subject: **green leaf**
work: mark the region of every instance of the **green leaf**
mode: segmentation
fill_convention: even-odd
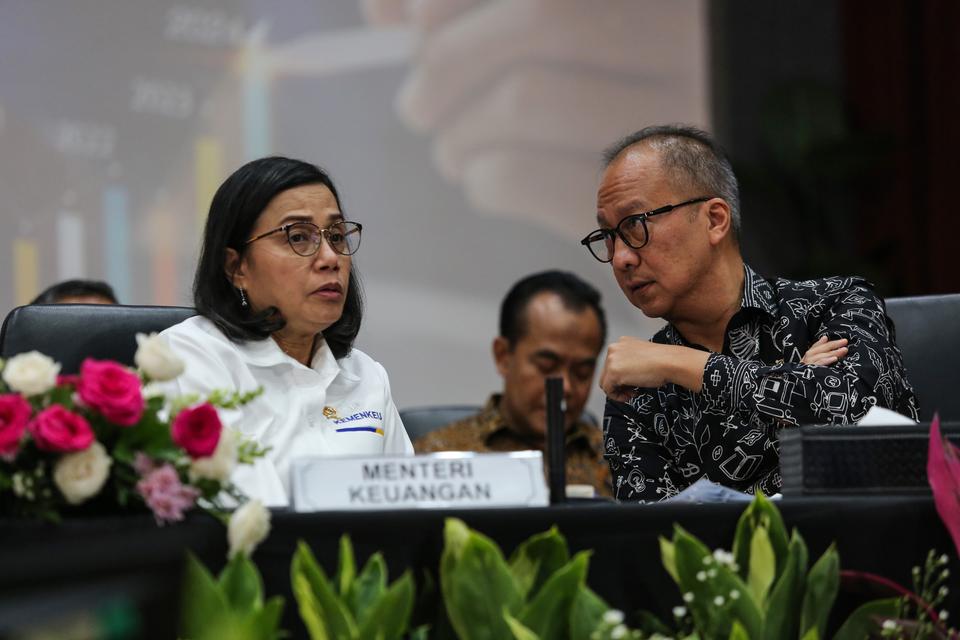
[[[762,610],[767,596],[768,591],[775,578],[776,559],[766,529],[762,527],[755,528],[750,544],[751,549],[747,584],[758,607]]]
[[[814,565],[807,576],[800,628],[804,638],[811,630],[815,631],[818,638],[825,636],[828,617],[832,609],[839,587],[839,557],[834,545],[831,545]]]
[[[74,394],[74,388],[69,385],[54,387],[49,393],[49,402],[48,406],[54,404],[58,404],[63,406],[68,409],[73,410],[74,406],[73,398]]]
[[[583,551],[575,555],[573,559],[550,576],[538,593],[522,610],[518,618],[524,624],[545,640],[556,640],[569,637],[569,627],[571,608],[579,590],[584,585],[589,563],[590,551]]]
[[[533,631],[525,626],[508,612],[504,611],[504,618],[515,640],[540,640],[540,637]]]
[[[451,625],[462,640],[486,639],[497,640],[508,637],[511,632],[503,616],[504,610],[514,616],[519,610],[523,600],[515,581],[498,546],[485,536],[471,530],[459,519],[447,518],[444,529],[445,545],[441,556],[440,573],[441,590]]]
[[[658,537],[661,553],[662,563],[665,569],[675,582],[679,583],[675,559],[675,549],[672,543],[662,536]]]
[[[429,640],[430,625],[424,624],[412,630],[409,635],[407,640]]]
[[[167,459],[180,454],[180,450],[173,442],[169,425],[154,414],[144,413],[143,419],[134,427],[121,429],[118,432],[117,440],[112,452],[113,458],[132,465],[136,452],[141,451],[153,458]]]
[[[245,621],[244,626],[249,632],[249,637],[265,640],[272,640],[281,636],[279,626],[285,602],[281,596],[275,596],[267,600],[264,605],[250,614],[249,618]]]
[[[263,589],[261,577],[256,567],[244,553],[238,553],[228,563],[221,573],[219,579],[219,586],[232,610],[245,613],[249,610],[259,607],[262,603],[262,593]]]
[[[455,518],[446,518],[444,526],[444,544],[443,555],[447,556],[453,560],[458,562],[471,535],[471,531],[462,520]]]
[[[313,640],[346,639],[356,638],[358,632],[356,624],[346,605],[336,594],[332,585],[318,564],[309,547],[301,540],[292,560],[291,572],[293,591],[298,602],[302,618]]]
[[[801,640],[819,640],[820,635],[815,627],[811,627],[802,637]]]
[[[740,622],[735,620],[732,625],[729,637],[729,640],[752,640],[746,630]]]
[[[745,509],[738,522],[735,534],[732,552],[739,569],[741,577],[746,578],[749,565],[750,549],[754,532],[759,527],[765,528],[776,559],[776,576],[782,572],[787,553],[789,542],[784,524],[779,512],[774,504],[762,494],[758,492],[749,506]]]
[[[533,535],[518,546],[510,558],[509,563],[511,572],[522,595],[526,598],[532,597],[543,585],[547,578],[569,561],[569,552],[565,538],[561,535],[557,527],[553,526],[548,531]]]
[[[385,593],[387,586],[387,568],[382,554],[377,552],[370,557],[361,572],[353,581],[345,599],[346,604],[359,624],[362,625],[370,614],[373,604]]]
[[[728,567],[712,561],[712,554],[702,543],[679,526],[675,526],[674,543],[676,564],[681,592],[693,594],[693,601],[687,604],[696,625],[704,637],[721,638],[728,636],[734,620],[739,620],[751,638],[759,638],[763,624],[763,617],[742,579]],[[719,606],[713,601],[718,597],[723,598],[723,605]],[[711,558],[710,564],[703,564],[706,556]],[[705,579],[701,580],[696,577],[702,572]],[[713,577],[708,576],[708,571],[716,571]],[[738,593],[736,599],[730,596],[734,592]]]
[[[291,579],[293,592],[298,604],[301,619],[308,632],[310,640],[331,640],[321,607],[310,586],[309,580],[302,574],[292,574]]]
[[[798,533],[794,530],[790,543],[783,572],[779,576],[772,589],[767,604],[763,638],[770,640],[778,640],[798,637],[808,559],[805,543]]]
[[[341,597],[345,597],[349,592],[356,573],[355,559],[351,542],[349,536],[343,534],[339,540],[340,548],[338,569],[335,581],[338,592]]]
[[[640,610],[637,614],[637,624],[636,628],[644,633],[648,636],[659,634],[668,638],[677,633],[667,625],[654,614],[646,610]]]
[[[182,636],[190,638],[199,638],[212,637],[211,633],[217,629],[218,624],[229,616],[229,607],[226,599],[212,575],[192,553],[188,552],[184,580],[182,623]]]
[[[852,613],[835,634],[833,640],[861,640],[879,631],[883,619],[892,618],[897,615],[899,604],[899,598],[890,598],[868,602],[861,606]]]
[[[362,640],[381,638],[385,640],[392,640],[402,638],[408,628],[413,607],[414,597],[414,586],[411,574],[408,570],[384,592],[371,607],[364,621],[360,623],[359,636]]]
[[[584,584],[579,587],[570,608],[570,640],[590,640],[590,636],[600,623],[604,614],[610,609],[609,605]]]

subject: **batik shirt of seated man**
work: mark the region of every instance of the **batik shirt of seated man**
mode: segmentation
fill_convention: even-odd
[[[501,394],[493,394],[478,414],[452,423],[418,438],[413,442],[416,453],[429,453],[447,451],[502,452],[520,451],[535,448],[508,425],[500,409]],[[604,461],[601,430],[596,426],[581,419],[568,428],[566,439],[566,476],[568,485],[592,485],[597,496],[611,497],[612,491],[608,465]],[[544,470],[547,477],[548,467],[545,457]]]
[[[856,277],[834,277],[806,281],[766,280],[746,266],[741,308],[728,323],[722,352],[709,355],[698,394],[671,383],[659,388],[637,388],[628,403],[607,400],[604,421],[604,450],[612,472],[615,498],[625,501],[660,501],[672,496],[702,477],[744,492],[759,490],[768,495],[781,491],[778,436],[781,429],[811,424],[846,424],[858,422],[874,404],[916,419],[918,403],[906,377],[901,354],[895,343],[893,324],[885,314],[885,306],[866,280]],[[802,356],[822,336],[849,339],[847,356],[830,366],[801,365]],[[687,342],[671,324],[654,335],[653,342],[707,349]]]

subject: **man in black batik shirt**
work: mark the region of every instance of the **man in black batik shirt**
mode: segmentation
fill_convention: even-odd
[[[611,468],[615,495],[619,500],[658,501],[672,496],[701,477],[744,491],[778,492],[780,488],[778,435],[781,428],[807,424],[842,424],[857,421],[875,404],[917,419],[917,405],[882,301],[865,280],[851,276],[802,281],[766,280],[742,262],[739,244],[740,215],[737,183],[728,159],[708,135],[693,128],[669,126],[647,128],[622,139],[605,153],[606,166],[597,197],[599,228],[581,241],[600,262],[611,262],[616,280],[631,303],[649,317],[662,317],[670,323],[649,341],[626,336],[610,345],[600,383],[608,398],[604,419],[604,451]]]

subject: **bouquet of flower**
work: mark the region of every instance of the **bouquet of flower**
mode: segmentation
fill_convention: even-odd
[[[194,397],[166,398],[158,384],[182,374],[183,364],[156,335],[137,334],[136,372],[114,361],[84,360],[78,375],[59,375],[60,365],[37,351],[21,354],[0,365],[0,514],[57,520],[65,513],[149,508],[159,525],[182,520],[185,513],[196,506],[221,514],[227,500],[240,504],[245,499],[228,480],[236,463],[249,463],[266,452],[252,443],[241,442],[236,434],[222,425],[216,409],[241,406],[257,394],[215,393],[205,399]]]

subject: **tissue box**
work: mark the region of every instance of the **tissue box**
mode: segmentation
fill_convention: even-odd
[[[922,495],[930,492],[926,474],[929,437],[929,423],[916,425],[878,426],[811,426],[783,429],[780,433],[780,462],[783,496],[840,495]],[[941,423],[941,431],[952,442],[960,445],[960,423]]]

